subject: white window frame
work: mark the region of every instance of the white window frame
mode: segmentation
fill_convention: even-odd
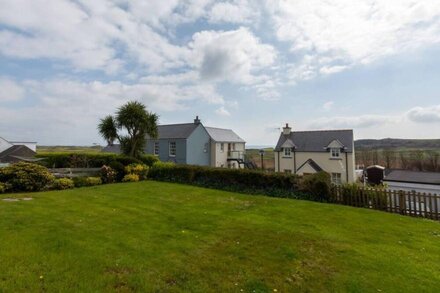
[[[159,156],[159,150],[160,152],[159,146],[159,142],[154,142],[154,148],[153,152],[155,156]]]
[[[224,152],[224,143],[220,143],[220,152]]]
[[[169,142],[169,156],[171,157],[175,157],[176,155],[177,145],[176,147],[176,142]]]
[[[340,173],[331,173],[331,182],[336,185],[338,185],[342,184],[342,174]]]
[[[292,156],[291,152],[292,154],[292,149],[290,148],[283,148],[284,157],[290,157]]]
[[[331,158],[341,158],[340,153],[341,155],[341,149],[339,148],[331,148],[330,150]]]

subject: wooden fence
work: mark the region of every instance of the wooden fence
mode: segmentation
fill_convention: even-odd
[[[99,176],[100,168],[53,168],[48,170],[57,178],[71,178],[75,177],[94,176]]]
[[[330,201],[334,203],[358,207],[373,209],[410,216],[427,218],[435,220],[440,220],[440,195],[403,191],[399,191],[383,189],[367,188],[354,188],[350,187],[334,186],[331,195]]]

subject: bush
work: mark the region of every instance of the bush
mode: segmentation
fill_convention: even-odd
[[[14,192],[25,191],[39,191],[52,183],[55,179],[53,175],[49,172],[47,168],[36,164],[27,163],[23,162],[20,162],[0,169],[0,182],[5,182],[9,189]]]
[[[87,186],[91,186],[100,185],[102,184],[102,182],[101,178],[97,177],[86,177],[86,180]]]
[[[5,193],[7,190],[8,189],[5,183],[1,183],[0,181],[0,194],[3,193]]]
[[[139,176],[136,174],[129,174],[125,175],[122,181],[123,182],[138,182],[139,180]]]
[[[73,179],[75,187],[83,187],[90,186],[101,185],[102,183],[102,182],[101,178],[97,177],[75,177]]]
[[[155,163],[160,162],[158,158],[156,156],[152,155],[141,155],[139,159],[141,162],[149,167],[152,167]]]
[[[75,187],[74,182],[72,179],[66,178],[61,178],[59,179],[55,179],[52,186],[52,189],[58,190],[62,190],[74,188]]]
[[[147,179],[147,178],[149,167],[145,165],[141,164],[131,164],[125,167],[125,173],[128,175],[132,174],[137,175],[139,180],[143,180]]]
[[[117,182],[121,182],[125,174],[125,168],[123,164],[117,161],[111,161],[108,166],[114,170],[116,174],[115,175],[115,179]]]
[[[117,173],[114,169],[108,166],[105,165],[101,167],[101,179],[103,183],[113,183],[116,181]]]
[[[119,162],[125,166],[135,163],[140,164],[144,162],[137,159],[122,155],[105,153],[41,153],[36,155],[37,158],[45,158],[39,163],[49,168],[99,168],[105,165],[109,165],[113,161]],[[146,158],[144,159],[148,162],[151,160]]]
[[[183,165],[177,165],[166,163],[156,163],[150,169],[148,177],[155,180],[164,181],[177,182],[232,191],[236,191],[250,193],[263,193],[270,196],[300,198],[305,196],[298,191],[298,176],[281,173],[266,173],[254,170],[214,168],[206,167]]]
[[[313,200],[324,201],[329,201],[329,197],[331,193],[331,182],[330,175],[323,171],[317,173],[304,176],[300,181],[299,188],[302,192],[309,194]]]

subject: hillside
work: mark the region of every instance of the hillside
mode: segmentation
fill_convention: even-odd
[[[2,242],[0,253],[0,291],[11,292],[259,292],[436,292],[440,281],[440,223],[369,210],[303,201],[244,195],[182,185],[148,181],[139,183],[113,184],[96,187],[28,194],[0,195],[0,198],[33,196],[34,200],[11,202],[0,200],[0,235]]]
[[[398,139],[386,138],[384,139],[363,139],[355,141],[355,148],[360,149],[369,149],[373,148],[378,149],[440,149],[440,139]]]

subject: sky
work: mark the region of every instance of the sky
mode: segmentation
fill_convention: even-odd
[[[10,140],[36,141],[41,145],[79,145],[104,144],[97,131],[99,119],[114,112],[127,101],[137,100],[159,115],[161,124],[192,122],[197,114],[204,125],[233,129],[251,145],[275,145],[282,125],[289,123],[294,130],[331,129],[354,129],[355,138],[440,138],[440,1],[436,0],[239,0],[223,1],[201,0],[92,0],[0,0],[0,136]]]

